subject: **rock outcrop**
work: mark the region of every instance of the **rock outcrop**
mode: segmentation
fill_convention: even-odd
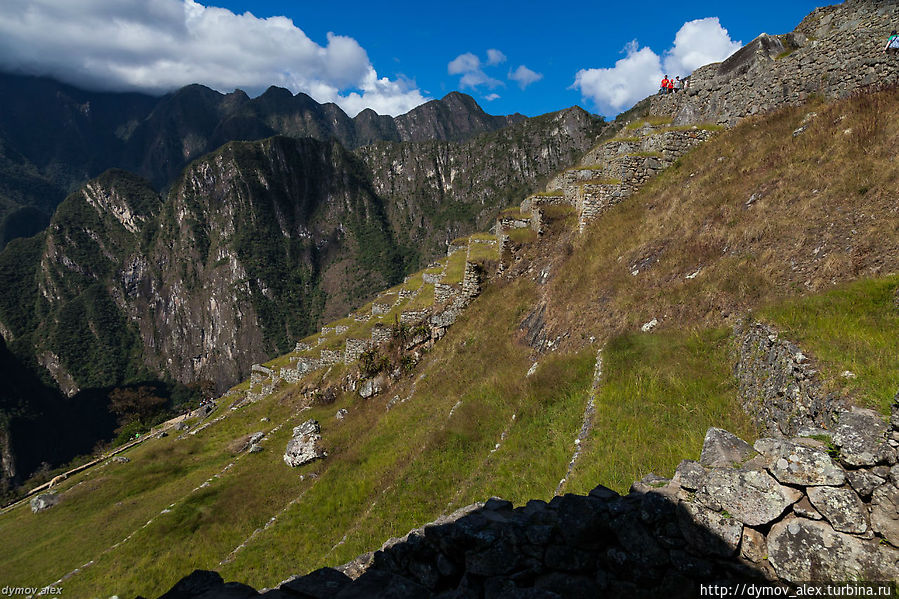
[[[268,597],[494,597],[699,596],[699,584],[735,585],[745,581],[782,586],[809,581],[899,580],[899,497],[897,460],[899,405],[894,404],[890,426],[872,412],[857,409],[838,413],[841,433],[834,435],[833,448],[808,437],[758,439],[753,448],[724,430],[710,429],[703,447],[702,463],[683,461],[671,480],[651,475],[634,484],[626,497],[600,486],[585,496],[568,494],[514,508],[510,502],[495,498],[457,510],[337,569],[326,568],[290,580],[262,595]],[[850,481],[868,477],[878,486],[862,493]],[[241,597],[259,596],[242,586]]]
[[[854,92],[868,88],[892,85],[899,82],[899,62],[882,52],[885,41],[899,20],[899,5],[891,0],[847,0],[841,4],[817,9],[805,18],[792,33],[774,36],[763,34],[745,46],[725,61],[700,67],[689,78],[688,89],[684,92],[653,97],[650,110],[652,114],[672,116],[676,125],[708,122],[732,125],[744,117],[765,112],[789,104],[798,104],[815,94],[832,99],[845,98]]]
[[[59,496],[54,493],[44,493],[36,496],[30,500],[30,507],[32,512],[35,513],[43,511],[52,507],[59,502]]]
[[[321,444],[321,429],[319,423],[314,420],[308,420],[293,429],[292,438],[288,441],[283,458],[286,464],[291,467],[297,467],[328,456]]]

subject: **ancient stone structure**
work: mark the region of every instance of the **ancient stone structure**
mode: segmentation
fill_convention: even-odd
[[[371,343],[375,346],[379,346],[388,342],[392,339],[393,333],[391,328],[382,324],[376,324],[371,331]]]
[[[435,293],[435,303],[441,303],[449,301],[458,296],[458,289],[452,285],[439,282],[435,284],[434,294]]]
[[[369,349],[371,341],[367,339],[347,339],[346,342],[343,360],[345,364],[350,364],[356,361],[363,353]]]
[[[343,358],[342,353],[338,350],[326,350],[322,349],[321,352],[320,363],[322,367],[330,366],[341,362]]]
[[[250,385],[253,386],[260,384],[264,380],[272,377],[274,373],[271,369],[259,364],[253,364],[251,367],[251,372]]]
[[[848,0],[842,4],[817,9],[804,19],[792,33],[776,36],[762,35],[723,62],[700,67],[689,78],[689,87],[685,92],[653,97],[651,114],[672,115],[676,124],[708,122],[732,125],[744,117],[772,110],[787,104],[797,104],[815,93],[828,98],[846,98],[854,91],[899,83],[899,61],[881,51],[886,39],[899,20],[899,4],[892,0]]]
[[[413,325],[418,324],[426,320],[430,313],[430,309],[422,309],[418,310],[402,311],[399,318],[399,323],[406,325]]]
[[[481,291],[481,286],[484,274],[484,269],[480,264],[472,262],[466,262],[465,264],[462,285],[462,296],[466,299],[471,299],[478,296]]]
[[[393,304],[377,301],[372,303],[372,308],[371,312],[373,316],[388,314]]]
[[[307,351],[311,349],[311,347],[308,343],[302,342],[297,342],[294,351],[297,352],[302,352]]]
[[[816,370],[811,365],[808,357],[794,344],[781,338],[775,330],[760,323],[753,323],[737,331],[738,353],[735,374],[739,383],[741,403],[744,409],[754,420],[758,428],[766,434],[791,436],[816,428],[832,429],[837,413],[846,408],[845,402],[835,394],[824,389]]]
[[[288,441],[283,459],[288,466],[296,467],[327,456],[327,452],[321,447],[320,424],[314,420],[308,420],[293,429],[292,438]]]

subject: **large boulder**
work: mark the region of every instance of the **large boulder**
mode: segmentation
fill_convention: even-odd
[[[777,518],[791,505],[802,497],[802,493],[798,490],[781,485],[764,470],[722,469],[714,469],[709,474],[695,497],[698,502],[715,511],[726,511],[729,515],[750,526],[758,526],[769,523]]]
[[[59,497],[54,493],[45,493],[36,496],[30,500],[30,506],[33,513],[36,513],[51,508],[59,502]]]
[[[315,460],[326,457],[327,453],[321,445],[320,425],[317,421],[310,419],[293,429],[293,436],[288,442],[283,459],[288,466],[297,467]]]
[[[812,504],[831,524],[835,530],[848,533],[864,533],[868,530],[867,514],[864,506],[855,492],[847,488],[821,487],[812,487],[807,490],[808,496]]]
[[[873,491],[871,501],[871,519],[872,527],[894,546],[899,547],[899,488],[891,484],[884,484]]]
[[[851,411],[840,412],[839,423],[833,438],[834,443],[840,447],[841,460],[846,464],[853,467],[866,466],[873,466],[879,463],[895,462],[895,452],[886,441],[887,425],[875,411],[853,407]]]
[[[710,468],[738,467],[756,454],[752,447],[746,442],[729,432],[723,429],[713,427],[708,429],[704,441],[700,458],[700,465]]]
[[[800,518],[788,518],[773,525],[767,539],[769,561],[779,576],[788,582],[858,580],[882,580],[895,579],[899,574],[899,551],[885,546],[865,542],[853,536],[835,531],[828,523]]]
[[[739,545],[744,528],[741,522],[733,518],[689,502],[681,502],[677,511],[677,520],[680,531],[690,546],[698,553],[705,555],[725,557],[733,555]]]
[[[807,446],[784,439],[765,438],[757,440],[754,446],[755,450],[767,458],[770,463],[768,469],[780,483],[786,484],[810,486],[822,485],[839,486],[845,482],[845,474],[843,470],[834,464],[827,452],[820,448]]]

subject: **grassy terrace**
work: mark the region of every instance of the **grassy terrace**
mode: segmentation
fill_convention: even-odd
[[[584,494],[599,482],[625,494],[631,483],[647,471],[670,477],[682,459],[698,459],[705,433],[709,426],[722,427],[751,442],[758,434],[735,400],[736,385],[732,375],[729,329],[701,330],[673,330],[658,334],[629,333],[615,338],[607,346],[604,356],[604,380],[597,397],[595,426],[584,448],[584,454],[572,476],[570,490]]]
[[[511,241],[517,244],[531,243],[537,239],[537,232],[530,228],[517,228],[510,231],[508,234]]]
[[[453,285],[461,282],[464,274],[464,267],[466,259],[466,252],[462,251],[458,251],[448,258],[447,267],[442,280],[443,283]]]
[[[431,307],[435,303],[434,284],[423,284],[417,294],[407,304],[404,308],[404,311],[410,311],[419,310]]]
[[[469,249],[468,261],[473,262],[482,262],[492,260],[496,260],[499,258],[498,251],[498,247],[496,243],[491,244],[487,243],[472,243]]]
[[[499,213],[498,218],[526,219],[530,218],[530,214],[525,214],[521,212],[520,207],[517,206],[504,209]]]

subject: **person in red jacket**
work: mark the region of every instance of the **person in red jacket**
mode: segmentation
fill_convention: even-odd
[[[675,80],[672,78],[668,80],[668,87],[667,92],[670,94],[675,92]]]
[[[668,90],[669,80],[667,75],[666,74],[661,82],[659,93],[659,95],[668,93]]]

